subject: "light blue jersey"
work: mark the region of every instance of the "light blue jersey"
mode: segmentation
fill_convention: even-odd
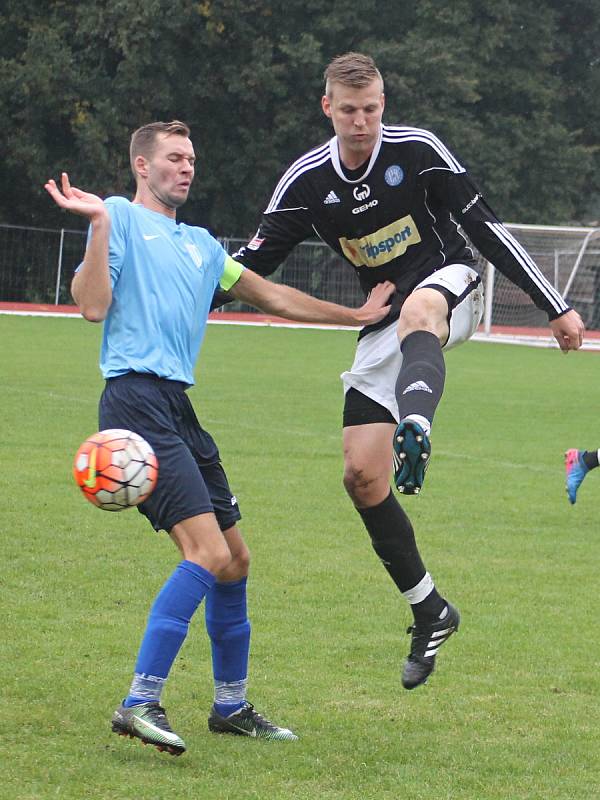
[[[99,368],[105,378],[115,377],[131,371],[151,374],[192,385],[194,367],[204,335],[213,293],[221,281],[228,290],[236,279],[222,280],[226,265],[234,264],[220,244],[203,228],[187,225],[121,197],[110,197],[105,202],[112,221],[109,248],[109,262],[112,291],[112,302],[105,321]]]

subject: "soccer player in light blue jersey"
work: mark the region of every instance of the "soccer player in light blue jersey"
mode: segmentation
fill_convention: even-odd
[[[215,695],[208,722],[210,731],[284,740],[298,739],[292,731],[269,722],[246,699],[250,627],[245,599],[250,554],[237,525],[241,517],[237,502],[229,486],[215,442],[199,423],[185,391],[194,383],[193,370],[201,345],[213,294],[218,286],[263,311],[296,320],[357,326],[379,322],[389,311],[387,301],[393,287],[388,283],[377,286],[360,309],[352,309],[315,299],[287,286],[272,284],[232,259],[205,229],[176,222],[176,211],[186,200],[194,177],[195,155],[188,126],[178,121],[151,123],[134,132],[131,141],[131,164],[137,187],[133,202],[119,196],[104,200],[70,185],[68,176],[63,172],[60,190],[52,179],[44,186],[59,207],[88,218],[90,227],[86,254],[72,282],[72,294],[86,320],[104,323],[100,365],[106,383],[99,406],[100,429],[121,428],[138,432],[152,445],[159,462],[158,483],[152,494],[139,508],[156,530],[166,529],[183,557],[157,596],[151,608],[128,695],[112,717],[113,732],[136,737],[176,756],[186,751],[184,741],[169,725],[160,697],[172,665],[186,637],[191,618],[205,597],[206,625],[211,642]]]

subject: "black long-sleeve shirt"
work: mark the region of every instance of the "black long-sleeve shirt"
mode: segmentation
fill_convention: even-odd
[[[474,253],[460,230],[461,226],[484,257],[529,295],[536,306],[546,312],[552,321],[570,308],[546,279],[529,255],[498,219],[465,169],[434,134],[422,129],[382,125],[380,137],[368,163],[353,171],[348,171],[340,162],[337,137],[300,157],[285,172],[277,185],[254,238],[233,257],[262,275],[271,274],[297,244],[316,234],[353,267],[366,294],[379,282],[390,280],[397,286],[390,314],[383,322],[363,330],[363,334],[387,324],[398,317],[403,301],[419,282],[440,268],[453,263],[474,264]]]

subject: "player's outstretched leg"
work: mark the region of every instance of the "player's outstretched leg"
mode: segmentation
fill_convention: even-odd
[[[436,657],[439,649],[458,628],[460,621],[460,615],[457,609],[448,602],[441,617],[433,621],[417,621],[409,627],[407,632],[412,634],[410,653],[404,665],[402,676],[402,683],[405,689],[413,689],[426,682],[429,676],[434,670]]]
[[[408,418],[400,422],[395,432],[393,442],[394,482],[398,491],[405,494],[418,494],[422,487],[431,452],[429,437],[424,428],[415,420]]]
[[[565,454],[566,486],[567,495],[571,504],[575,504],[578,490],[589,470],[598,466],[598,451],[581,451],[577,449],[568,449]]]
[[[289,729],[277,726],[266,719],[256,711],[251,703],[245,702],[242,707],[227,717],[219,716],[214,707],[208,719],[208,726],[210,731],[216,733],[226,733],[273,740],[295,741],[299,737]]]
[[[157,702],[149,702],[129,707],[121,706],[114,712],[112,720],[112,731],[120,735],[132,738],[138,738],[145,744],[150,744],[154,746],[160,751],[164,751],[176,756],[181,755],[186,749],[185,743],[172,729],[168,721],[164,708]]]

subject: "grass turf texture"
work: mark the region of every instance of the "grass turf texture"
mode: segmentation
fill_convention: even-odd
[[[409,612],[371,550],[368,539],[341,486],[341,388],[337,376],[352,360],[354,333],[210,326],[192,397],[201,420],[214,435],[244,515],[242,528],[254,556],[249,594],[253,633],[249,697],[266,716],[297,731],[302,739],[293,745],[210,735],[205,724],[212,698],[209,646],[199,612],[163,697],[175,730],[185,738],[189,751],[179,760],[110,734],[109,718],[125,692],[151,600],[179,559],[165,534],[156,535],[135,510],[115,514],[99,511],[83,499],[70,476],[71,460],[80,442],[97,428],[96,407],[102,384],[96,367],[100,328],[78,320],[0,317],[1,420],[0,427],[0,502],[2,610],[1,752],[3,796],[16,800],[47,798],[171,798],[341,800],[380,798],[499,800],[600,797],[598,594],[600,471],[587,477],[575,508],[566,502],[562,453],[568,447],[598,447],[598,355],[470,343],[447,354],[447,389],[435,421],[432,460],[422,495],[402,501],[414,523],[424,558],[438,585],[462,610],[462,629],[442,651],[429,685],[408,693],[400,687],[399,673],[409,645]]]

